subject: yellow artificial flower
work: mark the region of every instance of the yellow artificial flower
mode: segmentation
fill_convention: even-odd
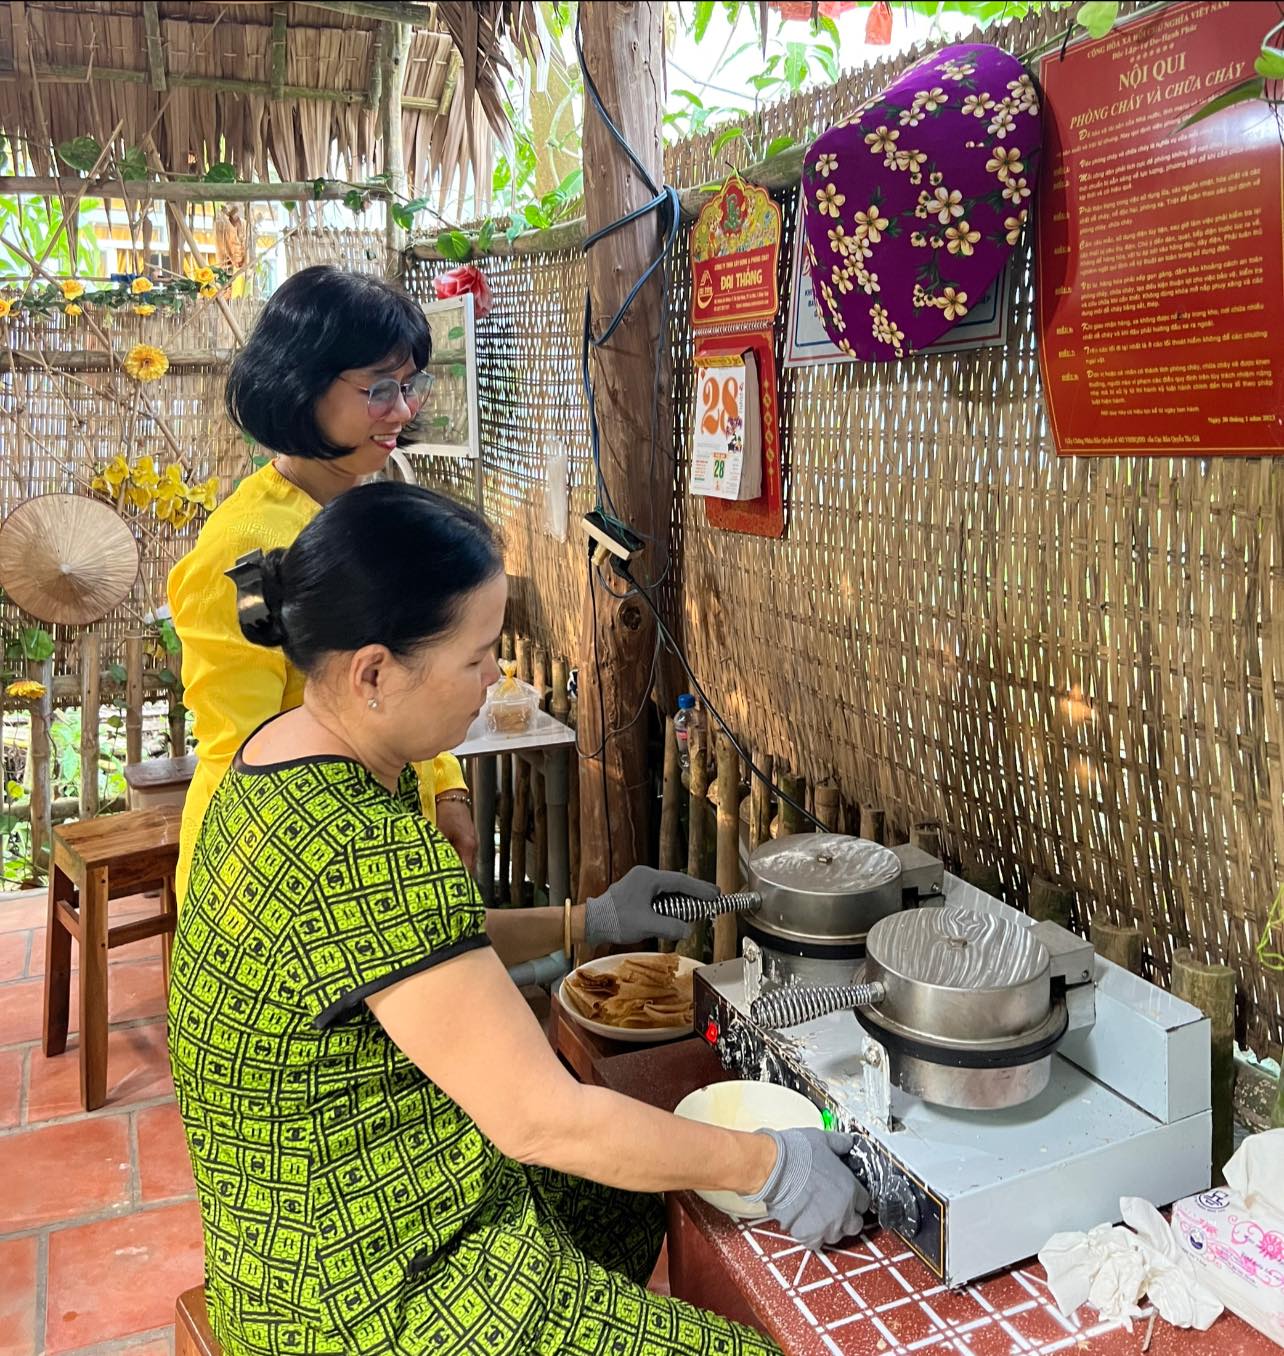
[[[180,530],[186,526],[195,515],[195,509],[191,504],[176,503],[169,519],[172,527],[176,530]]]
[[[112,495],[111,487],[102,473],[94,476],[91,482],[91,488],[94,492],[106,495]]]
[[[130,288],[131,292],[136,295],[140,295],[153,290],[153,284],[145,277],[136,277],[131,283]]]
[[[187,499],[190,504],[212,510],[216,507],[219,484],[217,476],[212,476],[202,484],[192,487],[188,490]]]
[[[154,314],[157,309],[155,305],[149,304],[142,304],[132,307],[134,314],[144,317]]]
[[[194,279],[198,284],[205,285],[211,284],[215,282],[215,275],[213,270],[207,266],[203,266],[195,271]]]
[[[71,303],[64,307],[64,312],[67,316],[76,317],[83,314],[83,309],[79,304]]]
[[[217,296],[219,291],[217,285],[211,283],[201,284],[199,291],[199,296],[205,299],[211,299]]]
[[[156,505],[156,516],[162,521],[172,522],[176,512],[181,506],[187,494],[187,488],[183,480],[182,469],[177,463],[172,463],[162,472],[153,494]]]
[[[12,300],[8,298],[0,298],[0,318],[4,318],[10,315],[14,304]]]
[[[6,689],[6,694],[10,697],[18,700],[35,702],[43,698],[47,691],[46,686],[37,681],[24,679],[11,682]]]
[[[85,285],[77,279],[64,280],[60,285],[63,297],[68,301],[74,301],[85,293]]]
[[[124,361],[124,369],[129,376],[141,382],[148,382],[157,380],[165,374],[169,367],[169,361],[163,350],[147,344],[137,344],[131,348]]]
[[[147,507],[153,497],[152,492],[145,488],[131,485],[125,492],[124,499],[125,503],[137,509],[143,509]]]
[[[160,482],[153,458],[146,454],[138,458],[131,469],[130,478],[134,485],[146,490],[154,490]]]
[[[130,469],[127,461],[123,454],[118,454],[102,473],[102,477],[113,495],[118,492],[121,486],[129,479]]]

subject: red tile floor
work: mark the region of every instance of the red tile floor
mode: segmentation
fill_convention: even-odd
[[[80,1112],[77,1042],[73,1034],[64,1055],[47,1060],[40,1051],[46,907],[43,894],[0,898],[0,1356],[116,1356],[172,1356],[174,1299],[202,1278],[201,1230],[188,1158],[173,1093],[166,1050],[159,939],[150,939],[110,952],[108,1101],[97,1113]],[[112,923],[156,910],[155,900],[113,901]],[[651,1286],[667,1291],[667,1269],[663,1257]],[[76,1029],[76,974],[72,974],[71,1028]]]

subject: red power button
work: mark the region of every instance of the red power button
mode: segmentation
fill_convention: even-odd
[[[704,1038],[708,1044],[715,1045],[720,1035],[720,1030],[716,1020],[711,1017],[704,1031]]]

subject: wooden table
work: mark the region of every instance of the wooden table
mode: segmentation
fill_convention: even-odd
[[[1135,1356],[1141,1349],[1148,1321],[1138,1321],[1131,1333],[1118,1323],[1102,1322],[1087,1308],[1068,1320],[1055,1308],[1041,1268],[1034,1261],[953,1292],[947,1289],[894,1234],[876,1230],[822,1254],[805,1250],[774,1226],[735,1223],[689,1192],[668,1195],[669,1284],[673,1295],[768,1332],[790,1356],[1048,1356]],[[669,1110],[691,1090],[729,1077],[703,1039],[694,1038],[628,1052],[606,1050],[596,1057],[591,1074],[595,1083]],[[1178,1330],[1157,1319],[1151,1337],[1149,1356],[1279,1356],[1280,1349],[1237,1318],[1226,1313],[1205,1333]],[[551,1029],[558,1035],[570,1025],[565,1018]]]
[[[462,744],[450,751],[461,761],[471,760],[475,823],[479,842],[476,878],[483,901],[488,906],[495,902],[495,834],[497,769],[500,756],[516,756],[543,775],[548,819],[548,872],[549,902],[557,907],[570,896],[567,797],[568,750],[576,741],[576,732],[544,711],[536,710],[527,730],[519,734],[498,734],[487,728],[484,712],[472,724]]]

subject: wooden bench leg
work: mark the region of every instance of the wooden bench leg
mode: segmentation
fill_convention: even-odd
[[[68,1032],[71,961],[71,936],[58,914],[57,903],[75,903],[75,892],[71,880],[57,865],[52,865],[49,882],[42,1036],[42,1048],[45,1056],[56,1056],[65,1052]]]
[[[163,986],[167,996],[170,979],[172,948],[177,919],[177,904],[174,875],[169,875],[164,882],[161,891],[161,904],[162,912],[170,920],[168,929],[161,936]]]
[[[108,1020],[108,968],[107,964],[108,904],[108,868],[97,868],[87,872],[80,899],[81,930],[80,983],[80,1065],[82,1105],[87,1112],[102,1107],[106,1099]]]

